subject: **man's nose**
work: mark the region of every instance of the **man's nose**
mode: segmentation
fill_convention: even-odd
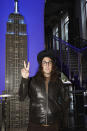
[[[49,66],[49,62],[47,62],[46,65]]]

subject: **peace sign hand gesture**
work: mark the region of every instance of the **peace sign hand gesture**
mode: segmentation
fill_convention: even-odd
[[[27,79],[29,77],[29,73],[30,63],[29,61],[27,65],[25,61],[24,62],[24,67],[25,68],[21,69],[21,73],[22,77]]]

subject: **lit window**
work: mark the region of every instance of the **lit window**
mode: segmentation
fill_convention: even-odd
[[[26,33],[19,32],[19,35],[26,35]]]
[[[69,21],[69,17],[67,16],[65,20],[65,24],[66,23]]]
[[[13,23],[15,21],[12,19],[8,19],[9,24],[10,23]]]
[[[5,34],[14,34],[14,32],[8,32]]]
[[[24,24],[24,20],[19,20],[19,24]]]

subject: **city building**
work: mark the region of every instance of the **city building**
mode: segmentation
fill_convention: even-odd
[[[2,122],[2,130],[6,128],[8,131],[11,130],[13,129],[11,128],[18,128],[22,126],[25,127],[27,123],[28,125],[28,120],[29,104],[28,100],[25,101],[21,103],[19,100],[19,98],[17,95],[20,84],[21,78],[21,69],[23,68],[24,64],[24,59],[27,63],[27,25],[26,25],[24,20],[24,16],[21,15],[19,11],[18,4],[18,0],[15,0],[14,3],[15,7],[14,13],[11,13],[8,18],[7,24],[6,37],[6,62],[5,67],[6,65],[5,72],[5,91],[3,91],[3,96],[2,101],[4,108],[3,112],[4,118],[4,119]],[[11,97],[6,97],[5,94],[7,94]]]
[[[12,12],[9,16],[7,23],[6,40],[6,62],[5,67],[6,65],[5,76],[5,89],[7,93],[14,93],[18,92],[19,84],[20,84],[21,74],[21,69],[23,66],[23,64],[25,59],[27,63],[27,25],[25,23],[24,18],[19,12],[18,4],[18,0],[15,0],[15,10],[13,14]]]

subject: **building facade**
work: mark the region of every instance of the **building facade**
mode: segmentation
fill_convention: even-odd
[[[8,93],[18,92],[18,90],[20,82],[21,76],[20,77],[21,73],[21,68],[23,68],[23,62],[24,60],[27,61],[27,32],[26,25],[24,21],[24,17],[17,11],[17,7],[15,7],[15,12],[10,14],[8,20],[7,24],[6,41],[6,62],[5,66],[6,64],[5,80],[5,89],[7,93]],[[17,6],[16,3],[15,6]]]
[[[25,23],[24,18],[19,12],[18,7],[18,0],[15,0],[15,10],[13,14],[12,12],[9,16],[7,23],[6,40],[6,56],[5,73],[5,92],[2,93],[9,94],[11,95],[11,97],[3,98],[5,101],[4,105],[5,107],[4,116],[5,114],[4,121],[5,126],[8,130],[8,131],[13,128],[18,128],[23,126],[27,124],[28,124],[28,120],[29,106],[29,101],[27,100],[23,101],[25,102],[20,102],[17,93],[18,95],[18,90],[20,85],[21,79],[21,69],[23,68],[24,64],[24,59],[27,63],[27,27]]]

